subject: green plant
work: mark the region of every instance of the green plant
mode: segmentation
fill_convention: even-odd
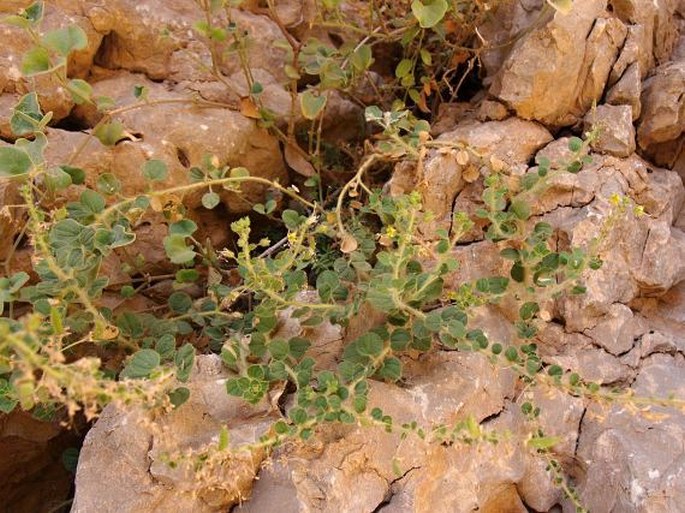
[[[506,174],[498,161],[488,160],[479,218],[485,221],[487,239],[499,245],[501,257],[511,262],[508,275],[482,277],[448,290],[445,279],[458,269],[452,251],[474,224],[465,213],[455,212],[452,232],[438,231],[436,240],[423,239],[417,227],[430,221],[432,214],[423,210],[418,192],[394,198],[382,194],[366,178],[372,168],[401,160],[415,162],[420,170],[428,151],[450,144],[430,139],[428,122],[420,118],[439,82],[457,69],[434,50],[441,44],[455,50],[465,39],[447,27],[465,16],[471,24],[486,10],[477,3],[415,0],[393,27],[388,19],[397,7],[388,2],[370,2],[368,29],[337,49],[313,39],[301,44],[283,28],[293,106],[309,124],[307,157],[321,186],[321,129],[330,92],[353,91],[373,63],[373,44],[399,41],[405,53],[395,69],[396,80],[365,111],[365,119],[379,129],[353,176],[331,196],[311,194],[251,175],[248,169],[226,167],[210,156],[189,170],[188,182],[169,188],[157,188],[168,172],[165,162],[150,159],[140,171],[148,187],[126,197],[116,176],[99,175],[95,188],[83,187],[86,170],[44,160],[50,114],[42,112],[35,91],[25,95],[15,107],[11,126],[18,138],[13,145],[0,147],[0,177],[17,182],[27,210],[26,233],[34,250],[34,278],[22,272],[0,279],[0,308],[10,305],[0,324],[0,411],[65,408],[71,415],[82,409],[89,418],[110,402],[164,409],[180,406],[189,397],[188,381],[196,353],[192,340],[203,339],[235,375],[227,383],[227,392],[255,405],[277,384],[289,382],[295,403],[255,447],[272,447],[291,437],[310,438],[317,426],[329,422],[374,424],[438,442],[496,442],[500,434],[485,430],[471,416],[456,425],[420,426],[415,421],[400,426],[368,397],[374,381],[401,382],[405,355],[441,350],[481,352],[503,369],[514,369],[524,383],[556,387],[571,394],[606,401],[641,402],[627,392],[606,390],[540,358],[533,340],[545,318],[542,304],[565,293],[582,294],[585,271],[600,267],[599,248],[618,217],[641,214],[626,198],[611,198],[615,208],[598,238],[585,248],[555,249],[552,226],[531,216],[531,204],[556,175],[579,172],[589,161],[589,140],[570,139],[568,163],[539,159],[536,168],[518,179]],[[174,290],[165,304],[150,312],[105,308],[100,298],[111,285],[102,265],[106,256],[135,242],[137,226],[150,211],[164,214],[169,228],[163,243],[168,260],[175,265]],[[28,31],[36,45],[24,57],[25,74],[51,73],[72,93],[75,103],[93,102],[104,115],[92,132],[106,146],[128,137],[117,116],[133,108],[152,108],[161,103],[137,87],[135,104],[116,107],[108,98],[94,98],[89,84],[67,77],[69,52],[84,47],[83,34],[75,28],[60,29],[38,37],[42,8],[40,2],[5,20]],[[254,207],[257,213],[277,219],[285,237],[281,242],[254,238],[250,217],[231,223],[237,247],[216,250],[194,237],[198,227],[180,204],[165,204],[164,197],[201,190],[204,208],[217,208],[220,191],[238,192],[245,182],[263,184],[292,200],[294,207],[281,210],[273,197]],[[327,322],[344,325],[365,306],[382,313],[386,322],[372,327],[345,346],[336,369],[319,369],[309,350],[313,342],[303,337],[279,338],[276,323],[286,311],[307,327]],[[211,48],[213,72],[223,81],[218,63],[223,58],[220,43],[232,40],[226,51],[238,53],[260,121],[290,145],[296,144],[294,110],[284,128],[261,103],[262,86],[251,78],[243,35],[213,22],[213,16],[237,2],[201,2],[204,19],[195,26]],[[495,341],[472,325],[473,309],[507,299],[518,305],[517,340]],[[323,1],[322,23],[348,28],[336,1]],[[528,445],[546,456],[556,441],[533,426]],[[227,444],[222,436],[217,446],[195,455],[205,466],[226,454]],[[145,290],[149,279],[116,287],[124,302]],[[299,95],[298,90],[302,76],[315,77],[314,84]],[[525,401],[521,408],[534,424],[537,408]],[[550,458],[549,469],[556,481],[562,475],[560,465]],[[680,399],[649,399],[653,404],[680,405]],[[559,484],[580,509],[575,494],[562,478]],[[201,287],[201,297],[188,294],[190,284]],[[303,300],[304,291],[316,291],[316,299]],[[449,149],[480,157],[455,144]],[[55,204],[54,198],[69,196],[72,200]],[[278,21],[272,2],[267,2],[270,14]],[[418,108],[406,109],[406,95]]]

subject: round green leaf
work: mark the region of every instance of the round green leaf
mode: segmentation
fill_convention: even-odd
[[[449,7],[446,0],[413,0],[411,6],[412,12],[422,28],[430,28],[438,24],[444,17]]]
[[[74,102],[79,105],[91,100],[93,90],[91,86],[86,81],[79,79],[73,79],[68,82],[67,87],[71,95]]]
[[[184,264],[194,259],[196,255],[196,252],[186,245],[185,237],[183,235],[173,234],[164,238],[164,242],[163,242],[166,253],[172,263],[177,264]]]
[[[35,75],[50,70],[51,66],[49,55],[47,49],[40,47],[34,47],[24,54],[21,66],[22,73],[27,76]]]
[[[145,179],[151,181],[160,181],[166,179],[168,173],[168,169],[166,163],[160,160],[153,159],[148,161],[144,164],[142,172]]]
[[[108,195],[112,195],[120,192],[121,188],[121,182],[117,177],[110,173],[104,173],[98,177],[96,185],[97,189],[101,192]]]
[[[311,91],[305,91],[300,97],[301,110],[304,117],[309,120],[313,120],[317,118],[324,108],[326,104],[327,98],[326,96],[317,96]]]
[[[32,164],[30,159],[26,152],[20,150],[14,147],[0,147],[0,177],[12,177],[28,173],[32,169]]]
[[[155,351],[151,349],[141,349],[133,355],[124,369],[121,373],[120,376],[124,378],[131,378],[135,379],[148,377],[155,368],[159,366],[161,360],[159,354]]]
[[[68,56],[72,50],[81,50],[86,48],[88,43],[87,36],[83,29],[76,25],[72,25],[68,27],[54,30],[49,32],[43,36],[42,41],[45,46],[64,57]]]
[[[176,313],[182,314],[187,312],[192,306],[192,299],[187,293],[183,292],[175,292],[168,298],[168,304],[172,311]]]
[[[206,208],[211,210],[217,206],[220,202],[220,198],[218,194],[214,192],[206,192],[202,197],[202,205]]]

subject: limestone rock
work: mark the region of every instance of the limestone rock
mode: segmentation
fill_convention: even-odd
[[[279,450],[272,463],[265,466],[249,500],[235,510],[241,513],[281,513],[357,511],[364,512],[379,510],[398,513],[456,512],[466,513],[479,506],[493,512],[498,505],[510,508],[519,501],[518,493],[508,488],[523,475],[524,457],[519,446],[504,441],[505,451],[500,445],[484,444],[477,447],[430,444],[412,436],[402,443],[398,432],[387,433],[375,428],[322,426],[316,435],[322,442]],[[457,420],[474,406],[480,419],[496,414],[504,407],[503,391],[509,386],[509,381],[490,374],[494,369],[481,355],[441,354],[408,370],[415,379],[407,390],[382,383],[372,383],[370,404],[378,405],[399,424],[413,420],[421,423]],[[491,393],[493,401],[477,403],[474,391],[484,387]],[[518,416],[507,413],[499,429],[510,427],[520,420]],[[456,364],[462,373],[453,372]]]
[[[638,70],[640,79],[644,79],[647,74],[654,64],[654,59],[652,53],[652,42],[647,40],[648,36],[647,28],[641,24],[629,24],[627,27],[627,34],[623,46],[619,55],[611,69],[607,85],[612,86],[618,82],[625,73],[628,68],[634,65]]]
[[[603,513],[614,511],[637,511],[662,512],[678,511],[685,497],[685,488],[680,477],[685,471],[685,456],[682,441],[685,434],[685,418],[681,412],[652,407],[651,412],[642,413],[617,405],[607,412],[594,405],[589,408],[584,420],[580,438],[578,454],[587,464],[587,475],[581,487],[581,498],[594,512]],[[657,395],[664,397],[670,390],[679,398],[685,394],[685,383],[683,379],[685,362],[680,354],[675,356],[656,354],[646,359],[632,387],[638,396],[645,397]]]
[[[191,380],[186,384],[191,391],[190,400],[174,411],[157,418],[153,424],[144,412],[137,410],[122,411],[111,405],[105,409],[96,424],[88,433],[80,455],[76,479],[76,494],[71,513],[89,513],[93,511],[124,513],[148,513],[173,510],[182,513],[201,513],[222,512],[249,494],[253,479],[265,454],[259,450],[236,452],[229,458],[220,460],[198,480],[193,469],[193,460],[173,457],[189,450],[197,450],[213,444],[222,426],[228,426],[231,443],[237,446],[257,440],[278,416],[266,401],[255,407],[247,405],[241,399],[228,397],[224,383],[228,376],[218,356],[199,356]],[[175,467],[169,465],[168,458],[178,461]]]
[[[635,130],[632,122],[633,118],[632,107],[625,105],[600,105],[594,110],[589,112],[585,118],[585,130],[589,131],[595,129],[599,130],[599,137],[591,144],[594,150],[604,153],[608,153],[620,157],[629,157],[635,150]]]
[[[627,32],[626,26],[619,19],[613,18],[598,18],[586,40],[586,47],[583,66],[581,68],[576,99],[570,114],[576,117],[582,116],[593,104],[601,99],[611,70],[619,52],[625,40]]]
[[[592,101],[601,95],[612,64],[625,35],[625,29],[618,20],[601,18],[607,1],[582,0],[574,3],[574,9],[567,15],[556,13],[553,20],[547,24],[530,32],[515,44],[493,81],[490,92],[510,107],[522,118],[537,120],[549,125],[568,125],[584,114]]]
[[[630,308],[624,305],[618,303],[611,306],[606,316],[601,320],[592,328],[585,332],[589,337],[612,354],[617,356],[630,350],[634,344],[633,338],[635,330],[633,319],[633,314]]]
[[[482,121],[500,121],[504,119],[509,115],[505,105],[499,102],[491,100],[485,100],[479,105],[478,115],[478,119]]]
[[[149,91],[149,99],[163,102],[150,108],[143,107],[126,111],[119,118],[128,132],[135,134],[142,144],[121,143],[114,148],[114,153],[127,153],[127,158],[113,160],[112,173],[123,176],[140,176],[140,168],[146,159],[157,158],[164,160],[170,168],[169,181],[175,184],[190,182],[183,176],[191,166],[202,166],[203,158],[215,156],[220,164],[235,167],[245,167],[255,176],[287,183],[287,175],[276,138],[263,129],[257,127],[254,121],[228,109],[195,107],[189,95],[171,91],[138,75],[122,74],[94,83],[93,87],[95,94],[110,96],[119,104],[129,105],[135,103],[133,89],[135,85],[145,85]],[[243,213],[251,210],[253,204],[263,200],[266,186],[247,183],[242,186],[240,194],[219,191],[226,209],[233,213]],[[91,107],[79,107],[74,114],[87,125],[93,126],[100,117]],[[200,205],[200,193],[186,195],[182,198],[187,207],[194,208]]]
[[[635,121],[640,117],[642,107],[641,102],[641,91],[642,85],[639,70],[639,64],[633,63],[627,69],[618,81],[607,93],[606,102],[611,105],[630,105],[632,112],[632,120]]]
[[[658,67],[655,74],[643,83],[642,104],[643,108],[637,131],[639,146],[646,151],[652,146],[659,143],[663,143],[677,139],[685,130],[685,97],[683,93],[683,84],[685,84],[685,61],[677,61]]]

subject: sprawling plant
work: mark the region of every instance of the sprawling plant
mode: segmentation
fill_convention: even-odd
[[[531,215],[531,202],[559,174],[579,172],[589,161],[589,139],[571,138],[568,161],[554,163],[542,157],[523,177],[510,176],[499,161],[481,162],[484,182],[481,208],[474,219],[455,211],[451,230],[427,240],[418,228],[431,220],[416,192],[394,198],[380,192],[369,173],[400,160],[420,166],[433,149],[454,152],[460,160],[480,158],[468,148],[431,139],[425,117],[443,97],[457,94],[453,78],[476,53],[466,46],[473,26],[492,6],[487,2],[368,2],[368,25],[361,30],[346,19],[338,1],[323,0],[315,23],[357,36],[336,47],[313,38],[302,43],[282,29],[293,111],[284,125],[262,103],[263,86],[251,78],[245,36],[230,23],[231,8],[241,2],[199,1],[204,17],[194,28],[211,49],[212,63],[206,65],[224,82],[218,62],[227,55],[239,55],[250,89],[241,109],[277,134],[291,151],[305,157],[289,159],[298,172],[309,175],[304,191],[250,175],[249,169],[224,167],[211,155],[189,169],[187,182],[168,189],[158,186],[168,175],[167,163],[149,159],[140,171],[148,186],[130,196],[123,195],[120,181],[109,172],[98,176],[94,187],[84,187],[87,170],[44,159],[51,113],[43,113],[35,91],[24,95],[14,108],[11,125],[17,141],[0,147],[0,176],[21,193],[26,223],[17,242],[28,240],[33,250],[33,275],[7,272],[0,284],[0,411],[9,412],[18,407],[46,417],[64,407],[71,416],[82,409],[91,418],[108,402],[157,408],[177,408],[189,398],[188,380],[198,351],[218,353],[231,373],[226,392],[255,405],[284,382],[294,402],[259,444],[270,447],[290,437],[310,438],[316,426],[329,422],[378,424],[432,439],[470,442],[497,439],[470,418],[455,426],[392,425],[394,420],[368,398],[374,381],[398,382],[403,379],[403,357],[439,350],[481,352],[502,368],[514,369],[526,383],[552,385],[575,395],[610,400],[635,400],[628,393],[607,390],[539,357],[534,340],[541,325],[548,320],[541,305],[563,294],[583,294],[586,271],[598,268],[602,238],[619,216],[640,215],[626,199],[617,197],[603,233],[586,248],[555,249],[552,226]],[[25,29],[34,43],[20,64],[24,75],[50,74],[71,94],[74,102],[94,104],[103,115],[91,135],[110,146],[129,136],[118,116],[134,108],[154,108],[155,100],[144,87],[135,87],[136,103],[117,106],[111,98],[96,97],[87,81],[68,78],[68,56],[88,43],[79,27],[64,27],[40,35],[41,1],[3,21]],[[375,45],[398,43],[402,54],[391,79],[365,109],[365,120],[374,137],[359,147],[361,157],[351,178],[338,187],[322,187],[322,174],[328,164],[321,129],[330,92],[354,95],[358,84],[369,77]],[[173,289],[165,304],[145,312],[125,307],[129,299],[144,293],[157,276],[133,277],[127,284],[112,284],[102,265],[107,256],[135,243],[137,226],[152,212],[165,215],[169,229],[162,245],[175,268]],[[245,182],[269,186],[266,201],[253,207],[279,234],[279,241],[255,235],[253,215],[230,224],[237,244],[232,248],[212,248],[195,237],[198,228],[180,203],[163,201],[172,196],[201,190],[203,207],[216,208],[223,190],[239,194]],[[287,338],[279,333],[279,318],[297,318],[301,326],[346,325],[364,309],[377,311],[381,320],[347,343],[334,367],[320,368],[310,349],[317,343],[303,335]],[[502,276],[485,276],[447,289],[447,279],[458,270],[453,251],[479,218],[487,239],[497,244],[510,269]],[[518,305],[517,340],[492,340],[472,323],[474,309],[506,299]],[[544,435],[535,422],[539,409],[526,400],[521,407],[533,426],[529,446],[546,455],[557,439]],[[550,458],[549,470],[574,502],[578,503],[557,462]],[[123,306],[111,310],[102,303],[103,291],[118,291]],[[292,208],[283,209],[275,197],[289,197]],[[281,27],[273,2],[267,1],[267,10]],[[12,253],[4,268],[12,269]],[[303,78],[310,86],[300,92]]]

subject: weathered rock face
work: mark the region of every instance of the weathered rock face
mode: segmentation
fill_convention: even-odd
[[[220,512],[247,496],[265,453],[258,450],[239,452],[218,460],[206,470],[204,479],[198,479],[193,469],[196,460],[182,457],[186,452],[217,444],[216,438],[222,426],[228,426],[231,443],[237,446],[253,442],[263,435],[275,418],[272,406],[266,401],[254,408],[226,394],[225,383],[227,375],[218,356],[200,356],[187,387],[191,390],[191,399],[176,410],[154,419],[142,411],[122,411],[113,406],[107,408],[86,438],[82,449],[77,473],[76,494],[71,513],[89,513],[93,511],[138,513],[168,511],[201,513]],[[169,458],[177,463],[170,467]]]
[[[655,412],[645,418],[618,405],[608,415],[592,405],[585,415],[580,436],[578,454],[588,468],[581,495],[586,504],[593,504],[592,512],[633,511],[663,512],[678,511],[682,506],[681,500],[685,492],[682,476],[685,471],[685,449],[682,444],[685,433],[685,420],[683,414],[672,409]],[[683,397],[685,390],[683,371],[685,364],[682,355],[655,354],[644,359],[632,388],[641,396],[661,395],[670,390],[678,397]]]
[[[420,170],[401,163],[386,188],[392,194],[418,189],[436,221],[420,229],[430,239],[438,228],[450,229],[455,210],[473,214],[480,206],[485,168],[516,176],[536,170],[529,164],[538,155],[559,163],[568,157],[568,138],[551,135],[559,126],[580,136],[580,125],[601,127],[593,162],[578,174],[558,176],[532,206],[535,221],[544,220],[555,226],[557,247],[584,246],[600,233],[612,210],[607,199],[617,193],[644,207],[644,217],[625,211],[601,245],[602,269],[586,275],[587,294],[541,305],[552,318],[536,339],[542,358],[603,385],[631,387],[638,396],[685,396],[685,213],[684,209],[685,132],[685,38],[677,39],[685,9],[682,0],[576,0],[571,14],[541,15],[545,0],[503,0],[480,33],[495,48],[482,54],[487,89],[477,101],[446,106],[432,133],[446,148],[430,152]],[[172,469],[167,454],[200,449],[213,443],[222,426],[228,426],[233,443],[252,442],[282,415],[276,406],[266,402],[253,408],[225,395],[226,372],[216,357],[200,357],[191,382],[191,402],[151,423],[144,413],[107,409],[88,436],[79,463],[73,513],[219,512],[264,513],[382,512],[387,513],[472,513],[572,512],[572,505],[550,481],[546,461],[524,444],[532,429],[519,407],[528,398],[541,407],[540,424],[547,435],[560,437],[554,453],[575,483],[585,506],[594,513],[675,512],[685,503],[685,422],[678,410],[638,412],[622,403],[607,407],[545,387],[521,387],[512,373],[475,354],[440,351],[403,361],[407,375],[400,386],[373,382],[371,402],[394,417],[395,426],[415,420],[423,425],[454,424],[471,415],[479,426],[505,435],[496,444],[440,444],[364,426],[321,426],[311,443],[290,442],[268,458],[263,452],[240,453],[217,461],[198,477],[181,457]],[[139,169],[152,158],[167,162],[169,175],[159,188],[186,183],[189,168],[211,154],[222,164],[247,167],[253,175],[288,182],[277,139],[235,111],[250,89],[238,56],[219,44],[217,65],[227,83],[219,82],[208,70],[211,54],[192,28],[199,15],[196,1],[56,0],[46,5],[46,30],[73,21],[88,33],[88,48],[72,57],[70,75],[92,80],[96,95],[111,96],[118,106],[134,104],[133,86],[144,85],[155,108],[130,109],[119,116],[132,138],[107,149],[92,139],[72,163],[88,170],[88,186],[106,171],[118,177],[127,196],[146,188]],[[0,419],[3,496],[20,510],[35,513],[50,500],[67,495],[69,482],[55,469],[57,432],[15,416]],[[285,88],[284,53],[276,43],[284,34],[263,12],[263,2],[250,0],[231,14],[238,30],[246,30],[247,54],[253,78],[264,86],[263,101],[281,122],[289,117],[292,98]],[[48,161],[67,162],[86,137],[99,118],[93,108],[77,107],[52,79],[36,78],[42,106],[67,123],[49,130]],[[136,227],[137,243],[110,256],[104,265],[114,283],[126,283],[125,263],[142,272],[171,272],[160,240],[167,234],[166,219],[152,214]],[[335,368],[346,342],[385,319],[378,312],[366,311],[345,331],[331,324],[306,328],[285,313],[280,320],[282,337],[305,336],[315,341],[310,353],[322,368]],[[477,277],[508,274],[508,263],[500,258],[497,244],[483,240],[482,220],[452,252],[461,265],[448,284],[452,288]],[[197,210],[199,193],[169,199],[183,203],[217,248],[227,246],[226,216],[244,213],[264,197],[265,187],[244,186],[242,195],[223,193],[220,211]],[[8,123],[12,106],[29,85],[19,74],[17,57],[30,43],[15,30],[2,27],[0,35],[8,43],[0,52],[0,137],[11,140]],[[352,138],[364,128],[357,105],[332,92],[323,129],[335,140]],[[513,343],[516,308],[504,303],[477,311],[472,320],[495,342]],[[304,40],[315,12],[312,0],[277,0],[274,5],[283,26]],[[16,184],[0,184],[0,240],[12,240],[22,228]],[[168,296],[174,285],[169,279],[155,286],[131,308],[146,309]],[[23,247],[13,259],[13,269],[30,269],[31,249]],[[16,482],[43,473],[47,491]],[[30,1],[12,0],[0,4],[0,13],[13,12]],[[101,303],[114,308],[122,304],[119,295],[107,291]],[[227,105],[201,108],[191,102],[195,97]],[[0,261],[10,247],[0,244]],[[137,269],[140,254],[147,262]]]
[[[509,106],[522,118],[537,120],[550,125],[571,125],[601,93],[613,62],[626,34],[626,28],[621,22],[613,18],[598,20],[604,12],[606,1],[582,0],[567,16],[557,13],[552,21],[542,27],[533,30],[515,45],[495,77],[490,92]]]
[[[600,105],[594,110],[588,113],[585,119],[586,132],[595,129],[599,132],[598,139],[593,142],[593,149],[600,152],[610,154],[619,157],[628,157],[636,150],[635,137],[635,131],[633,125],[633,108],[628,105]]]
[[[655,74],[644,82],[644,91],[642,95],[642,102],[643,108],[637,131],[639,145],[657,164],[675,168],[679,159],[683,159],[685,139],[685,97],[683,93],[685,81],[685,59],[661,65],[655,70]],[[681,176],[685,175],[685,165],[679,164]]]
[[[484,27],[483,36],[495,49],[485,53],[484,62],[489,75],[485,83],[491,83],[489,91],[523,118],[541,121],[550,126],[567,126],[575,123],[595,101],[600,101],[607,87],[614,86],[607,99],[612,104],[630,104],[635,118],[639,115],[639,80],[645,77],[653,66],[667,60],[678,40],[678,0],[655,3],[647,1],[603,1],[585,0],[575,2],[570,14],[556,13],[548,19],[539,11],[544,2],[504,2],[495,13],[494,19]]]
[[[472,189],[469,184],[475,183],[481,175],[480,169],[482,165],[504,168],[525,168],[528,161],[540,148],[552,140],[551,134],[541,125],[516,118],[511,118],[503,121],[479,122],[468,122],[440,135],[438,141],[452,145],[449,150],[435,152],[426,162],[419,177],[413,168],[399,167],[386,187],[391,194],[405,193],[414,188],[421,191],[424,208],[436,217],[428,226],[423,227],[424,236],[433,236],[437,229],[451,229],[453,208],[461,192]],[[456,148],[462,147],[467,149],[460,153]]]

